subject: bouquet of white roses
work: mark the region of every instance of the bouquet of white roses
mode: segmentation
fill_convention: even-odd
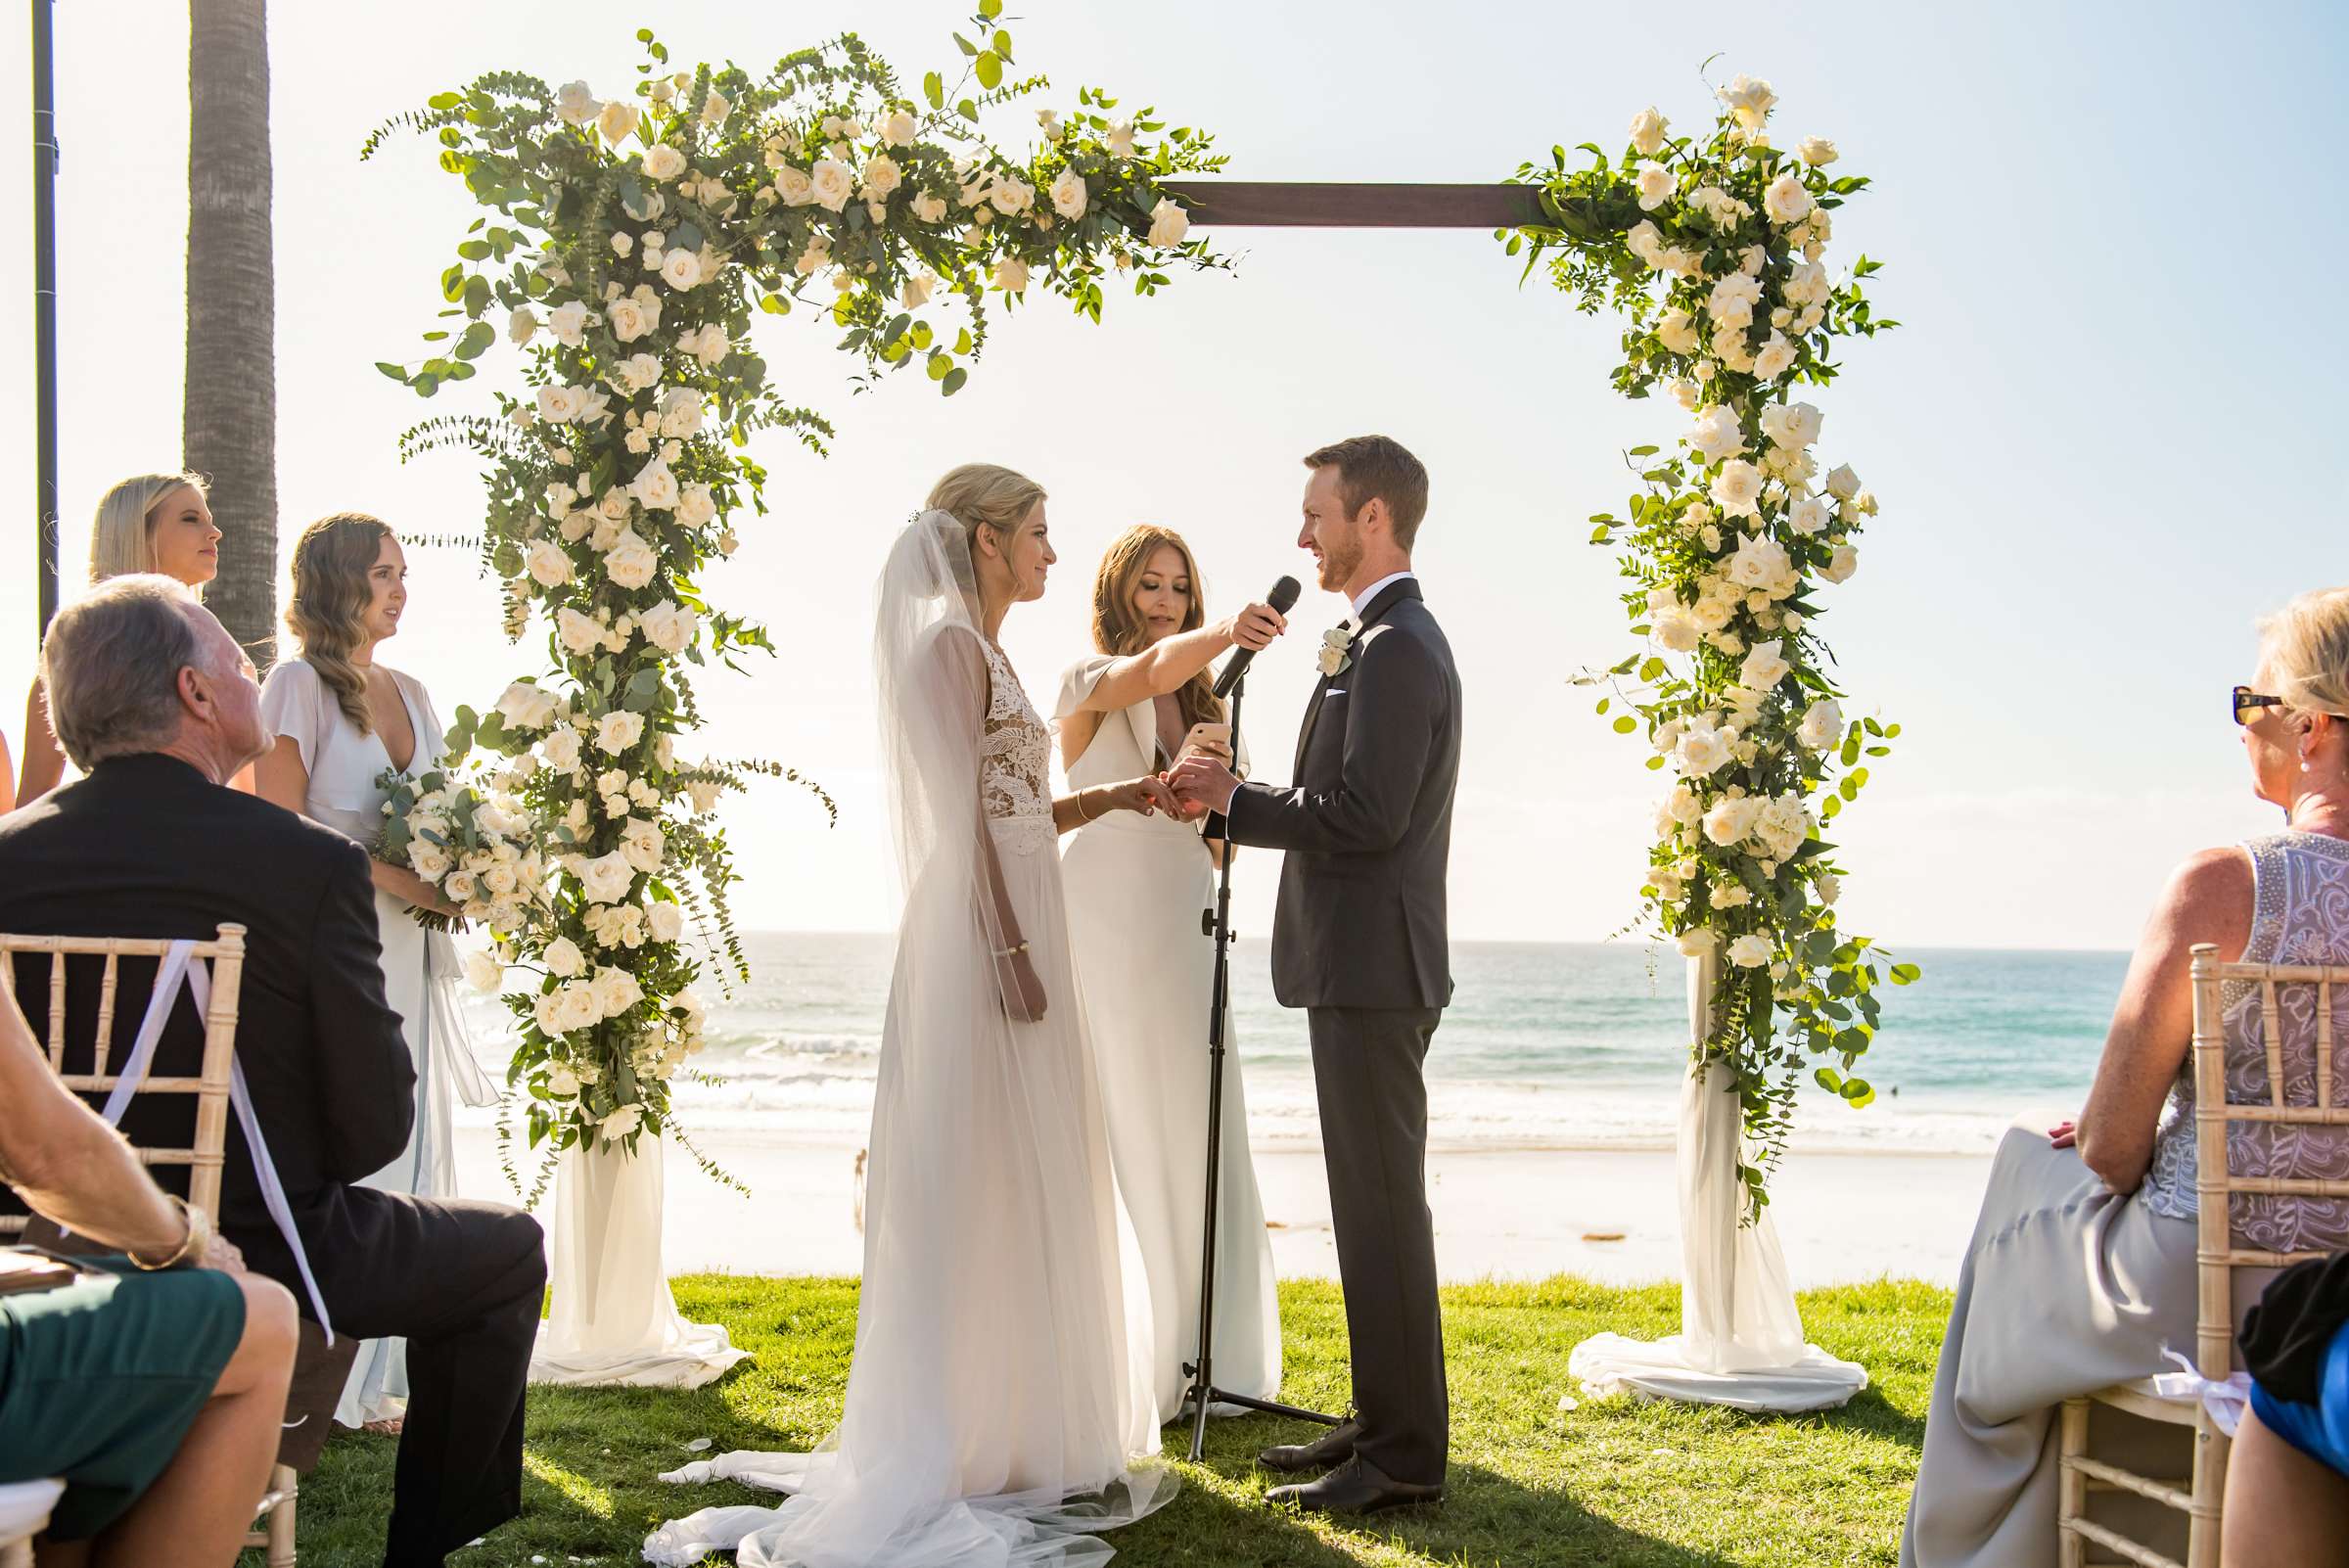
[[[380,859],[414,872],[464,917],[501,935],[518,934],[542,918],[548,902],[545,862],[530,809],[501,786],[509,776],[444,766],[412,777],[388,770],[376,781],[388,794],[382,808],[387,820],[374,852]],[[438,911],[417,910],[418,924],[446,932],[453,918]]]

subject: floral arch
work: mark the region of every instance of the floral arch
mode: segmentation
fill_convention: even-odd
[[[953,82],[937,70],[910,84],[851,34],[753,74],[731,65],[677,69],[651,31],[632,90],[610,99],[511,71],[488,74],[379,128],[363,157],[396,130],[427,133],[483,208],[439,281],[445,306],[421,359],[379,366],[425,397],[473,378],[502,338],[521,350],[521,379],[494,392],[497,413],[431,417],[403,437],[403,455],[458,444],[486,462],[483,564],[502,581],[510,636],[544,625],[546,661],[479,712],[462,708],[449,752],[477,756],[399,799],[393,838],[433,862],[494,932],[521,1038],[509,1072],[533,1146],[606,1148],[672,1130],[668,1086],[698,1049],[704,1014],[686,927],[697,923],[745,975],[725,898],[736,875],[714,813],[720,796],[775,765],[680,756],[698,725],[691,670],[764,648],[760,627],[714,606],[704,580],[764,502],[751,437],[782,428],[820,452],[832,426],[770,380],[752,340],[759,316],[813,312],[831,324],[859,380],[917,370],[951,396],[1002,319],[1048,292],[1097,320],[1113,289],[1150,296],[1181,269],[1224,264],[1189,228],[1223,162],[1209,134],[1085,87],[1071,107],[1039,111],[1036,145],[1010,152],[984,133],[985,112],[1047,91],[1045,77],[1017,78],[998,0],[980,0]],[[1750,1149],[1737,1172],[1758,1208],[1803,1068],[1856,1106],[1872,1096],[1858,1071],[1878,1020],[1877,986],[1915,978],[1837,924],[1838,863],[1820,831],[1859,791],[1899,727],[1845,716],[1819,623],[1877,505],[1847,463],[1820,473],[1821,411],[1795,394],[1835,378],[1835,340],[1881,331],[1863,291],[1874,261],[1828,271],[1833,210],[1866,181],[1831,173],[1832,144],[1773,145],[1769,85],[1738,76],[1704,132],[1676,136],[1660,112],[1642,111],[1618,154],[1591,142],[1517,170],[1497,238],[1589,311],[1611,306],[1627,319],[1614,385],[1635,398],[1664,388],[1690,421],[1675,443],[1631,450],[1638,487],[1591,534],[1618,549],[1635,650],[1591,682],[1616,730],[1650,742],[1647,767],[1669,775],[1642,895],[1645,920],[1717,977],[1696,1061],[1733,1076]],[[486,885],[500,831],[530,847],[508,893]]]

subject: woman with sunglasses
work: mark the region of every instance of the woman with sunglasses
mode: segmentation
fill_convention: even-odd
[[[2056,1563],[2056,1416],[2064,1400],[2165,1370],[2164,1347],[2191,1347],[2196,1323],[2196,1210],[2189,948],[2212,943],[2224,961],[2349,963],[2349,586],[2305,594],[2264,622],[2257,674],[2231,698],[2255,794],[2284,813],[2280,831],[2189,855],[2158,897],[2133,959],[2084,1111],[2050,1131],[2018,1123],[2001,1144],[1958,1283],[1928,1409],[1920,1466],[1901,1551],[1903,1568],[2006,1568]],[[2223,998],[2228,1082],[2235,1098],[2267,1093],[2269,1049],[2280,1048],[2289,1096],[2313,1104],[2318,1018],[2310,988],[2287,990],[2277,1042],[2267,1040],[2256,986],[2228,986]],[[2231,1214],[2238,1246],[2284,1252],[2349,1248],[2349,1202],[2292,1195],[2235,1197]],[[2349,1177],[2349,1130],[2233,1125],[2230,1162],[2236,1175],[2289,1178]],[[2349,996],[2336,997],[2335,1038],[2349,1038]],[[2288,1546],[2245,1561],[2315,1561]],[[2349,1103],[2349,1070],[2333,1089],[2334,1103]]]

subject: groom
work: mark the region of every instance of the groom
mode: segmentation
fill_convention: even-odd
[[[1429,493],[1425,467],[1391,438],[1367,435],[1313,452],[1298,543],[1315,558],[1319,586],[1350,597],[1354,614],[1324,640],[1320,679],[1304,719],[1291,787],[1240,782],[1217,760],[1193,756],[1172,777],[1186,806],[1224,814],[1230,843],[1285,850],[1273,936],[1272,974],[1279,1002],[1307,1008],[1336,1240],[1350,1332],[1355,1413],[1316,1444],[1265,1451],[1261,1462],[1279,1471],[1330,1470],[1320,1479],[1268,1494],[1316,1512],[1364,1513],[1442,1499],[1448,1445],[1448,1405],[1431,1219],[1425,1196],[1426,1097],[1421,1065],[1451,992],[1447,931],[1447,863],[1461,735],[1461,687],[1445,635],[1424,604],[1409,557]]]

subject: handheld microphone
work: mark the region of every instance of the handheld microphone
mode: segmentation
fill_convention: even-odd
[[[1248,668],[1258,650],[1243,647],[1235,651],[1214,684],[1214,695],[1219,699],[1227,698]],[[1301,585],[1294,576],[1283,576],[1269,589],[1264,602],[1284,617],[1293,608],[1301,594]]]

